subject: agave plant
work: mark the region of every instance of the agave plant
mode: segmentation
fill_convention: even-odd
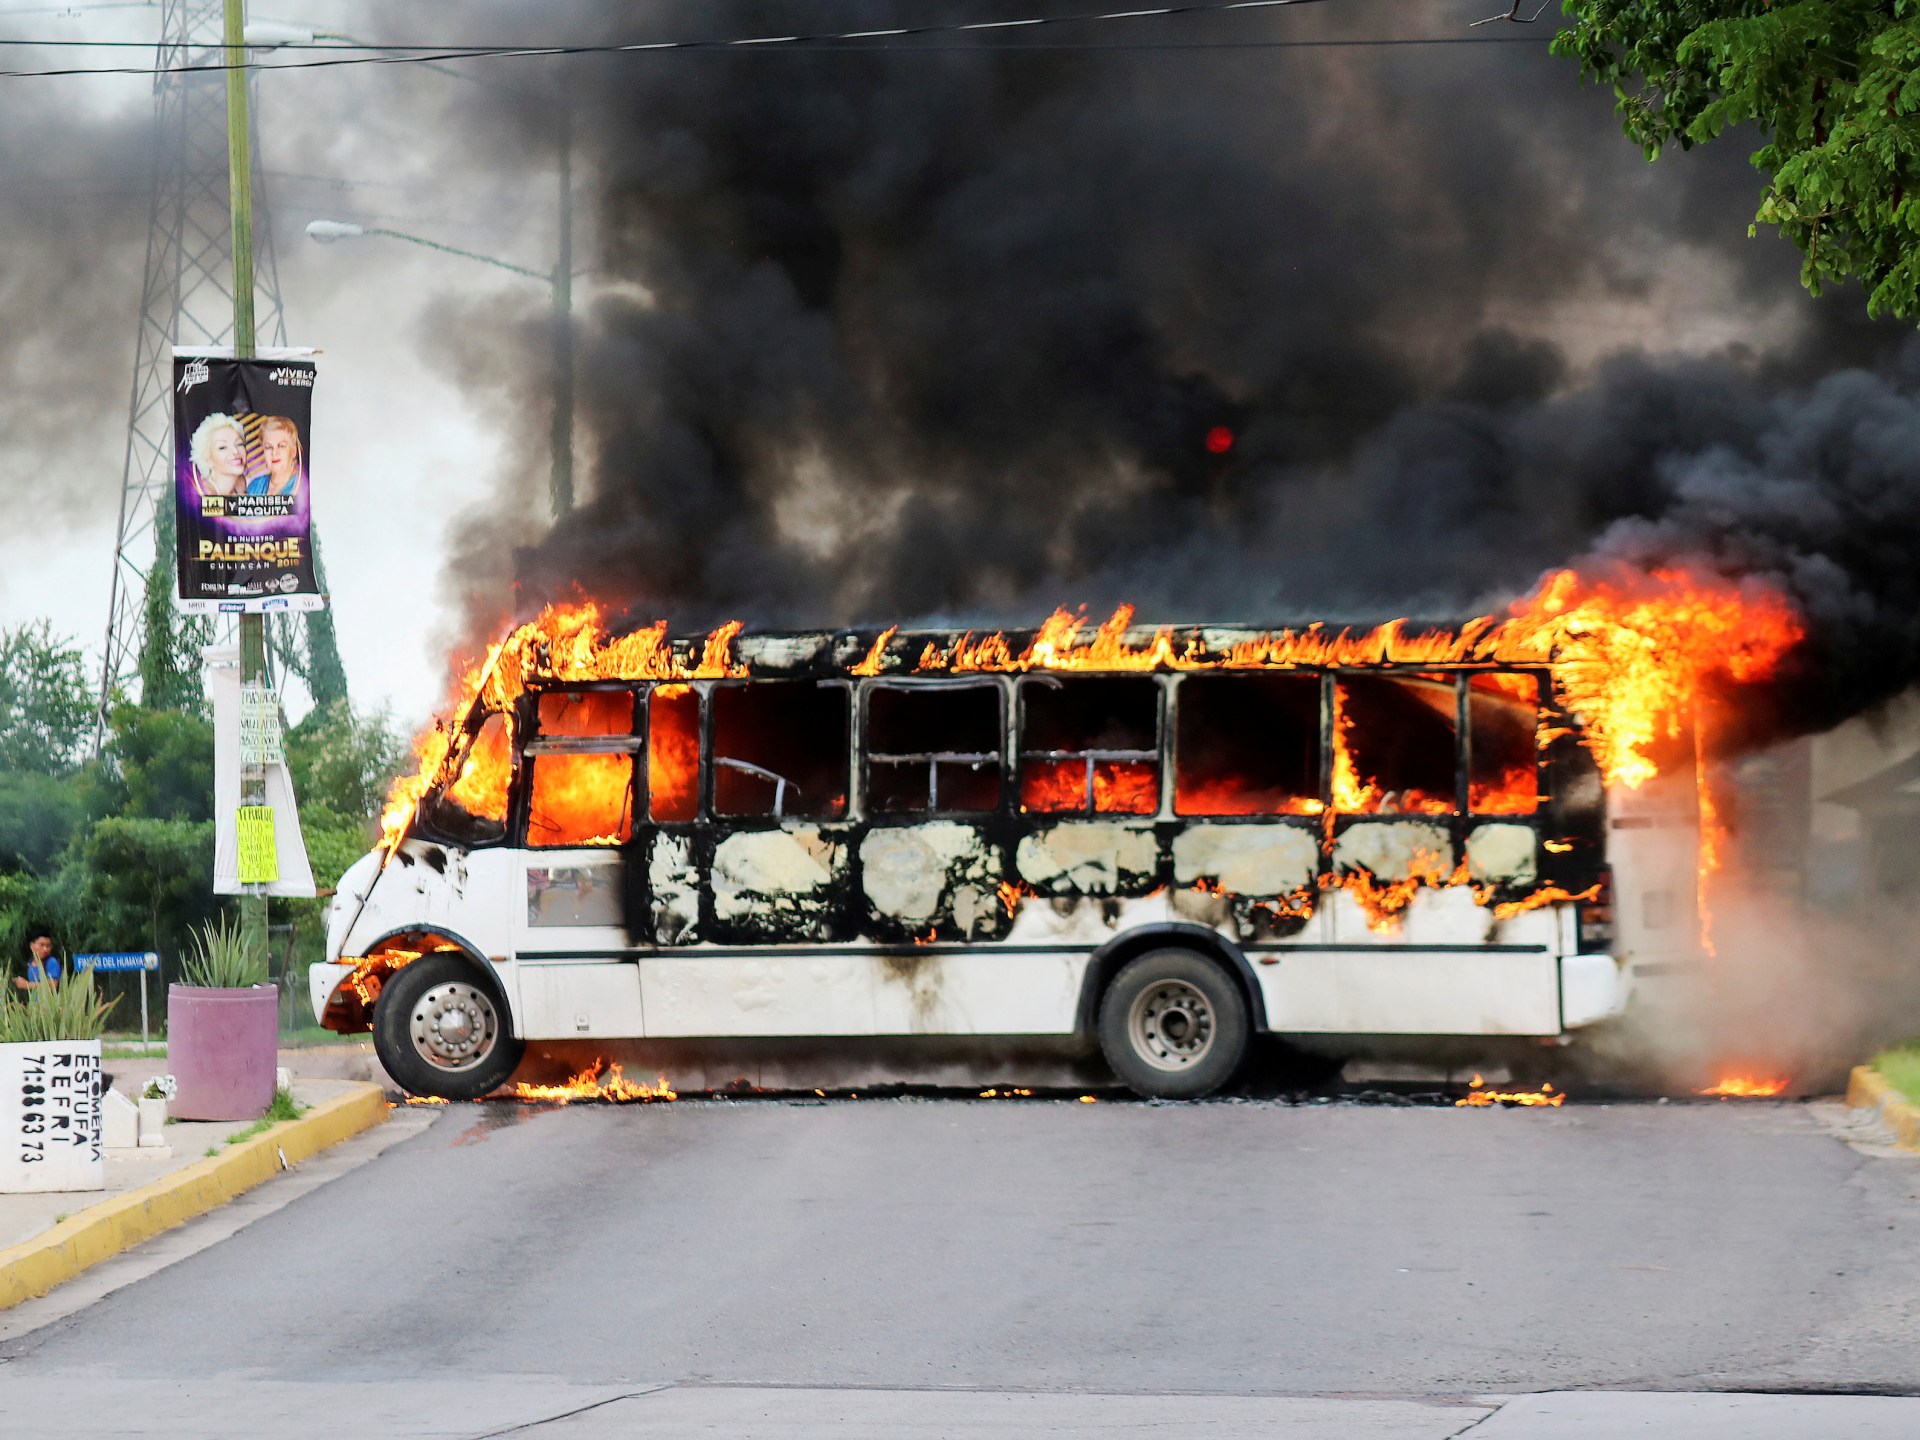
[[[97,1001],[92,972],[83,970],[60,983],[39,985],[17,996],[12,990],[0,996],[0,1043],[27,1043],[97,1039],[102,1034],[111,1003]]]
[[[230,917],[222,916],[192,933],[192,950],[183,963],[183,977],[189,985],[207,988],[244,988],[264,983],[267,979],[265,959],[252,953],[240,925]]]

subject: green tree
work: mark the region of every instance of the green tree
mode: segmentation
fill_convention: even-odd
[[[185,953],[190,929],[214,915],[226,902],[212,893],[210,880],[214,838],[212,822],[132,816],[110,816],[95,823],[67,862],[52,893],[77,941],[102,948],[152,948],[176,958]]]
[[[1554,38],[1554,52],[1576,58],[1586,79],[1612,86],[1625,133],[1652,159],[1670,142],[1686,147],[1713,140],[1734,125],[1751,124],[1765,140],[1751,161],[1770,181],[1754,222],[1775,227],[1803,252],[1802,282],[1816,295],[1829,283],[1857,278],[1867,290],[1869,312],[1920,321],[1920,63],[1920,0],[1562,0],[1573,25]]]
[[[175,820],[208,821],[213,811],[213,729],[210,721],[196,713],[122,705],[114,708],[107,766],[98,779],[99,794],[95,814]]]
[[[27,771],[0,770],[0,872],[47,874],[87,820],[87,788],[68,779]]]
[[[138,661],[142,703],[153,709],[198,710],[205,701],[198,648],[210,638],[203,624],[177,614],[174,606],[177,568],[175,520],[170,502],[157,507],[155,529],[156,558],[145,580],[141,647]]]
[[[317,707],[286,735],[287,763],[301,807],[318,806],[370,826],[381,810],[389,783],[400,766],[404,751],[386,711],[355,713],[343,700]]]
[[[55,776],[68,773],[77,762],[91,731],[93,708],[83,657],[71,640],[54,635],[49,621],[43,619],[0,632],[0,770]]]

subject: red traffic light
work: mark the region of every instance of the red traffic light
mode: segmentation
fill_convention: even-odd
[[[1214,426],[1207,431],[1204,440],[1205,449],[1212,455],[1223,455],[1230,451],[1233,446],[1235,438],[1232,430],[1225,426]]]

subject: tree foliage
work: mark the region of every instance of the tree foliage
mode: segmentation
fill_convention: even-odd
[[[1754,223],[1772,225],[1802,250],[1802,282],[1816,295],[1829,283],[1857,278],[1867,290],[1869,313],[1920,320],[1920,0],[1562,0],[1573,25],[1555,37],[1554,52],[1577,59],[1586,78],[1612,87],[1625,133],[1653,159],[1671,142],[1686,147],[1716,139],[1730,127],[1750,123],[1766,141],[1751,159],[1770,181]]]
[[[71,642],[55,636],[45,619],[0,631],[0,770],[55,776],[65,774],[75,765],[91,731],[94,710],[82,654]]]
[[[143,704],[116,704],[101,755],[89,755],[95,712],[87,665],[79,649],[42,621],[0,634],[0,978],[22,961],[29,928],[49,926],[62,953],[90,949],[159,951],[170,973],[187,952],[192,932],[226,912],[228,901],[212,892],[214,735],[200,704],[197,674],[180,661],[182,636],[165,625],[150,628],[143,664]],[[342,699],[317,708],[286,735],[286,753],[317,885],[326,889],[371,846],[388,781],[402,760],[403,748],[384,713],[357,714]],[[274,900],[274,924],[292,923],[294,960],[317,959],[323,936],[324,901]]]

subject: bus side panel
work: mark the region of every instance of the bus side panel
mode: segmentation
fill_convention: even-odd
[[[875,958],[770,948],[762,955],[657,954],[641,959],[640,974],[648,1037],[864,1035],[875,1034]]]
[[[1658,778],[1638,790],[1617,789],[1609,794],[1607,858],[1612,868],[1615,953],[1635,971],[1653,975],[1691,968],[1701,960],[1697,883],[1699,838],[1698,799],[1691,773]]]
[[[1554,1036],[1560,1031],[1558,958],[1549,952],[1444,953],[1383,949],[1364,951],[1279,950],[1276,963],[1256,966],[1270,1023],[1276,1031],[1308,1033]]]
[[[636,962],[609,960],[595,963],[521,961],[514,966],[519,1002],[515,1015],[517,1033],[524,1039],[601,1038],[639,1038],[646,1034]]]
[[[652,955],[639,962],[649,1037],[1070,1034],[1074,1029],[1081,982],[1089,958],[1085,955],[982,952],[879,953],[847,956],[778,950],[751,956]]]
[[[874,958],[877,1032],[892,1035],[931,1034],[967,1035],[1068,1034],[1074,1030],[1082,979],[1090,957],[1084,953],[995,953],[990,950],[972,953],[898,953]]]

